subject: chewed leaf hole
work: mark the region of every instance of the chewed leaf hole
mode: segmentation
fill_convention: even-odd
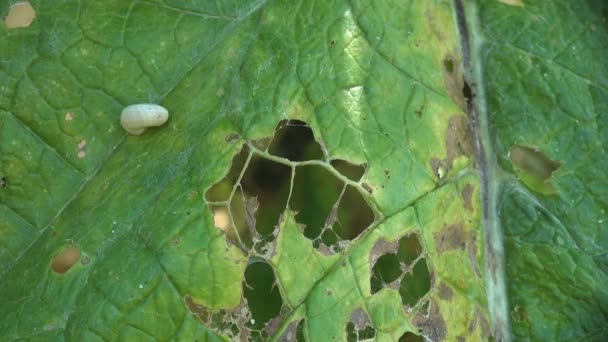
[[[248,156],[249,150],[245,144],[238,154],[233,157],[230,169],[227,175],[221,180],[210,188],[205,194],[206,200],[212,202],[220,202],[228,200],[232,192],[235,183],[236,183],[240,176]]]
[[[282,212],[286,209],[290,186],[291,178],[291,168],[285,165],[260,157],[255,156],[251,160],[243,176],[241,183],[243,194],[246,200],[252,197],[256,197],[259,203],[259,207],[255,214],[256,223],[255,227],[258,233],[262,235],[269,235],[274,229]]]
[[[374,339],[376,335],[376,329],[374,328],[368,315],[363,309],[358,308],[352,312],[350,322],[347,323],[346,329],[347,341],[352,342],[370,340]]]
[[[421,298],[425,296],[429,291],[431,287],[431,281],[430,274],[426,260],[423,258],[417,261],[411,272],[406,273],[405,277],[403,278],[399,292],[401,296],[403,304],[411,308],[415,306]]]
[[[424,338],[422,336],[415,334],[411,332],[405,332],[399,339],[398,341],[401,342],[424,342]]]
[[[370,280],[371,292],[373,294],[379,291],[388,284],[389,284],[396,280],[401,276],[403,272],[400,266],[399,260],[396,254],[392,253],[390,254],[386,254],[381,256],[376,263],[373,268],[373,275]]]
[[[353,181],[359,181],[365,173],[366,169],[366,164],[359,165],[350,163],[344,160],[338,159],[333,159],[330,163],[336,170],[349,179]]]
[[[417,234],[410,234],[401,238],[398,243],[389,243],[383,240],[378,242],[371,252],[372,274],[370,278],[370,288],[372,294],[376,293],[386,287],[398,289],[403,286],[403,279],[415,261],[420,255],[422,251]]]
[[[347,247],[350,241],[356,238],[374,222],[375,214],[363,195],[363,185],[353,184],[363,178],[367,164],[358,165],[342,159],[329,159],[321,143],[315,139],[313,131],[305,122],[294,120],[284,120],[279,123],[272,137],[251,141],[240,139],[243,143],[241,150],[233,157],[231,166],[226,176],[208,189],[204,196],[213,212],[215,226],[225,232],[228,241],[240,247],[246,254],[253,249],[260,256],[271,256],[273,249],[271,244],[278,235],[280,219],[287,208],[296,212],[296,220],[304,229],[304,235],[313,242],[314,248],[322,248],[324,252],[335,253]],[[227,139],[233,144],[234,139]]]
[[[357,191],[354,187],[350,185],[346,187],[338,208],[338,220],[333,224],[333,229],[342,239],[351,240],[359,236],[366,228],[372,224],[375,218],[371,209],[359,191]]]
[[[251,329],[262,333],[265,329],[271,320],[279,318],[283,304],[283,300],[276,282],[275,274],[271,266],[265,262],[255,260],[248,265],[245,271],[245,276],[243,284],[243,291],[246,302],[251,314],[251,318],[247,324]]]
[[[81,252],[79,248],[75,246],[69,246],[54,257],[51,263],[51,268],[55,273],[62,274],[66,273],[80,258]]]
[[[452,73],[454,70],[454,62],[451,57],[446,57],[443,63],[446,71],[450,73]]]
[[[29,2],[25,1],[21,2],[18,2],[12,5],[9,10],[8,15],[4,19],[5,26],[9,29],[24,27],[29,27],[33,21],[36,16],[36,12]]]
[[[520,145],[513,145],[509,152],[509,157],[513,165],[516,172],[524,184],[535,191],[544,194],[553,194],[557,191],[550,181],[552,174],[563,164],[553,160],[544,153],[538,149]]]
[[[305,225],[304,235],[310,239],[316,239],[321,235],[322,231],[325,226],[332,226],[337,219],[337,210],[338,200],[345,186],[344,183],[335,177],[327,170],[319,166],[313,165],[297,166],[295,175],[292,193],[289,205],[291,209],[297,212],[296,218],[297,222]]]
[[[283,120],[278,126],[268,148],[270,154],[288,159],[292,161],[320,160],[324,160],[324,154],[321,145],[315,139],[311,128],[304,122],[296,120]]]

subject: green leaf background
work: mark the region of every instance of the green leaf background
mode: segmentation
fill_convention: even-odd
[[[368,166],[356,188],[376,212],[375,222],[340,254],[323,255],[303,235],[294,212],[286,208],[281,218],[273,257],[265,259],[274,271],[284,306],[282,325],[268,338],[278,339],[299,321],[307,341],[347,340],[346,327],[354,310],[364,309],[375,329],[375,340],[396,341],[408,331],[432,340],[487,341],[490,335],[524,341],[603,341],[608,335],[608,183],[606,179],[608,135],[608,64],[604,63],[608,41],[608,5],[602,1],[526,1],[522,7],[491,0],[465,1],[465,11],[459,14],[453,1],[177,1],[61,1],[31,1],[37,16],[29,28],[0,28],[0,174],[7,182],[0,190],[0,331],[1,340],[199,340],[219,340],[232,338],[203,320],[197,308],[224,313],[242,305],[244,271],[256,253],[242,254],[213,223],[213,214],[205,198],[206,191],[228,173],[233,157],[245,143],[271,136],[279,120],[296,119],[307,122],[330,157]],[[371,259],[379,243],[396,241],[409,234],[418,236],[431,276],[431,289],[414,308],[404,306],[397,290],[370,291]],[[550,178],[556,194],[540,194],[524,184],[508,156],[514,144],[534,147],[562,165]],[[127,135],[119,124],[120,112],[125,105],[155,101],[170,110],[170,121],[137,137]],[[53,258],[70,246],[79,246],[82,258],[64,275],[50,269]],[[462,94],[464,76],[472,87],[480,132],[468,131],[470,108]],[[504,234],[504,245],[487,238],[482,215],[493,212]],[[487,300],[488,291],[509,300],[509,312]],[[505,260],[486,258],[487,246],[504,248]],[[473,147],[482,145],[491,157],[488,164],[480,164]],[[504,276],[504,294],[487,279]],[[0,12],[6,16],[12,3],[4,0]],[[498,204],[488,207],[482,189]],[[458,35],[466,21],[470,36]],[[482,181],[479,174],[489,170],[490,180]],[[241,137],[235,142],[225,138],[235,132]],[[470,61],[463,46],[471,42]]]

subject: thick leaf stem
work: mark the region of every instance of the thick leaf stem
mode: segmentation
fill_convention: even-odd
[[[492,318],[494,341],[511,341],[508,301],[506,286],[503,235],[498,214],[497,201],[499,190],[499,185],[496,179],[497,166],[493,148],[488,120],[481,54],[483,43],[477,9],[475,2],[471,1],[466,2],[466,10],[462,0],[454,0],[460,37],[465,81],[463,92],[467,100],[467,109],[470,120],[475,141],[478,165],[481,179],[482,223],[484,237],[486,268],[485,276],[488,307]]]

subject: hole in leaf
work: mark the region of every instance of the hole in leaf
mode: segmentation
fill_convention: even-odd
[[[373,294],[378,292],[387,284],[391,283],[400,277],[403,272],[400,266],[400,262],[398,256],[393,253],[388,253],[390,254],[385,254],[379,257],[376,263],[373,268],[372,272],[372,276],[370,280],[371,293]]]
[[[332,229],[325,229],[322,234],[321,237],[321,242],[326,246],[335,246],[340,240],[340,239]]]
[[[205,197],[211,209],[229,206],[231,216],[227,223],[220,223],[227,220],[215,220],[218,227],[227,233],[227,238],[245,250],[253,249],[260,255],[271,255],[273,249],[270,244],[276,236],[279,219],[288,205],[287,200],[291,192],[290,208],[297,212],[296,220],[305,227],[305,236],[312,240],[315,247],[324,249],[327,253],[334,253],[348,246],[347,240],[351,240],[359,236],[375,219],[374,213],[364,198],[354,186],[345,186],[341,180],[335,176],[334,170],[341,172],[350,179],[357,180],[364,175],[366,166],[353,164],[340,159],[332,160],[333,170],[326,164],[316,166],[305,162],[325,160],[325,152],[321,144],[315,140],[311,129],[305,122],[294,120],[283,120],[276,128],[274,137],[245,142],[243,147],[233,159],[229,172],[223,179],[207,190]],[[288,159],[290,163],[272,160],[266,153]],[[233,142],[237,135],[231,134],[225,140]],[[213,215],[221,215],[217,219],[221,218],[222,212]]]
[[[399,260],[403,263],[408,265],[414,261],[421,254],[422,250],[417,234],[411,234],[403,237],[399,240],[399,245],[398,254]]]
[[[370,340],[374,338],[376,334],[376,329],[372,325],[371,321],[367,313],[361,308],[357,308],[351,315],[351,319],[346,327],[347,341],[353,341],[353,342],[366,340]]]
[[[454,70],[454,63],[451,57],[446,57],[443,63],[446,71],[450,73],[452,73]]]
[[[268,322],[279,316],[283,303],[281,295],[277,286],[274,272],[271,266],[262,261],[254,260],[246,267],[243,287],[244,297],[251,312],[250,326],[255,330],[263,330]]]
[[[419,300],[429,292],[431,286],[430,273],[425,258],[418,260],[413,268],[413,270],[405,275],[401,282],[401,286],[399,291],[402,299],[403,304],[413,308]]]
[[[296,341],[299,342],[305,342],[306,340],[304,333],[304,328],[305,320],[300,320],[300,322],[298,324],[296,332]]]
[[[290,203],[290,208],[298,213],[296,217],[297,222],[305,225],[304,235],[310,239],[316,239],[321,233],[321,229],[325,227],[333,208],[337,201],[344,186],[344,184],[328,171],[320,166],[313,165],[297,166],[296,169],[294,183]]]
[[[344,160],[338,159],[333,159],[330,163],[334,169],[335,169],[341,174],[349,179],[353,181],[359,181],[364,174],[366,169],[366,164],[359,165],[350,163]]]
[[[10,7],[8,14],[4,19],[5,26],[9,29],[16,28],[25,27],[29,27],[33,21],[36,16],[36,12],[29,2],[25,1],[16,3]]]
[[[241,183],[246,198],[253,196],[257,197],[259,206],[255,216],[256,220],[256,229],[259,234],[264,235],[268,235],[272,233],[282,212],[286,209],[291,179],[291,167],[259,157],[253,157],[248,166]]]
[[[54,257],[51,264],[51,268],[55,273],[62,274],[66,273],[80,258],[81,254],[79,248],[75,246],[69,246],[68,248],[64,249],[61,253]]]
[[[423,337],[418,335],[411,332],[405,332],[399,339],[398,341],[401,342],[424,342],[424,338]]]
[[[212,209],[213,213],[214,226],[226,232],[230,231],[231,220],[229,212],[225,207],[216,207]]]
[[[248,146],[244,145],[240,152],[233,158],[230,170],[228,174],[224,178],[207,190],[205,197],[207,201],[214,202],[228,201],[234,185],[237,181],[247,159],[249,152]]]
[[[0,188],[6,188],[8,184],[7,179],[7,178],[3,176],[3,177],[0,178]]]
[[[230,205],[233,221],[238,234],[239,235],[234,237],[239,239],[245,249],[251,248],[253,244],[253,236],[255,232],[255,212],[258,206],[257,200],[255,197],[246,199],[239,185],[231,201]]]
[[[359,191],[357,191],[353,186],[347,186],[341,199],[338,208],[337,222],[333,225],[333,229],[340,238],[346,240],[352,240],[359,236],[365,229],[371,225],[374,220],[374,214]]]
[[[524,184],[525,184],[534,191],[548,195],[553,194],[557,191],[549,181],[552,175],[562,164],[549,158],[545,153],[537,149],[521,145],[513,145],[510,150],[509,155],[511,161],[514,167],[516,172]]]
[[[314,139],[314,135],[311,128],[304,122],[296,120],[285,120],[280,122],[275,131],[275,135],[268,148],[268,152],[273,155],[286,158],[292,161],[321,160],[325,158],[320,144]]]
[[[401,238],[398,244],[393,243],[389,243],[383,240],[378,242],[372,251],[371,261],[373,265],[372,274],[370,281],[371,294],[376,293],[402,276],[409,265],[419,256],[422,251],[417,234],[411,234]]]

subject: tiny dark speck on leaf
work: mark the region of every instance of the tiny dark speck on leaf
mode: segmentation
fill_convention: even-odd
[[[86,265],[90,263],[90,258],[86,256],[84,256],[81,260],[81,264],[84,265]]]

